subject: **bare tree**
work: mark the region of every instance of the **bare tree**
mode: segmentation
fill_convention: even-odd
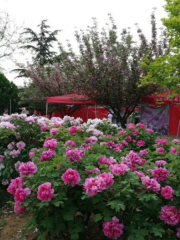
[[[0,61],[4,60],[6,58],[11,58],[14,52],[19,48],[19,44],[22,44],[22,35],[21,37],[20,31],[21,27],[18,27],[6,12],[0,12]]]

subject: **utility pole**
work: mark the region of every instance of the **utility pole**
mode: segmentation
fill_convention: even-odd
[[[10,115],[11,113],[11,98],[10,100]]]

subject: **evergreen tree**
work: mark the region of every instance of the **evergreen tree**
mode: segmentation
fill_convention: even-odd
[[[38,33],[34,32],[33,30],[29,28],[25,28],[24,32],[22,33],[24,34],[28,37],[25,38],[28,44],[24,46],[22,46],[23,49],[27,49],[32,51],[35,54],[33,59],[35,63],[39,63],[42,66],[49,63],[52,64],[54,56],[55,56],[55,52],[51,50],[53,47],[53,43],[57,41],[57,39],[56,37],[59,31],[60,30],[50,31],[49,30],[50,26],[47,25],[47,20],[43,20],[38,26],[40,28],[40,32]]]
[[[10,113],[10,100],[11,102],[11,111],[14,112],[18,111],[18,103],[19,99],[18,94],[18,89],[16,85],[12,82],[10,82],[1,72],[0,74],[0,115],[2,115],[4,111],[5,108],[8,108]]]

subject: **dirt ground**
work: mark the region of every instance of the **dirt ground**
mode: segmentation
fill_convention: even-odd
[[[31,217],[26,215],[22,216],[19,216],[12,213],[14,212],[7,210],[5,210],[0,213],[0,240],[36,240],[36,234],[37,233],[28,231],[25,225],[29,221]]]

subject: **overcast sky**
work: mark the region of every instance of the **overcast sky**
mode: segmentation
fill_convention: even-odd
[[[0,0],[0,12],[4,11],[8,13],[17,25],[31,28],[35,31],[37,30],[37,26],[42,19],[47,19],[52,30],[59,29],[63,30],[58,37],[61,42],[65,43],[68,38],[74,47],[76,43],[74,36],[75,28],[80,29],[86,29],[87,26],[92,24],[92,17],[96,17],[100,27],[104,27],[106,22],[108,22],[108,18],[107,14],[111,13],[119,30],[129,27],[134,28],[134,24],[138,23],[146,35],[150,37],[151,33],[150,16],[154,7],[157,8],[156,15],[158,27],[162,27],[160,19],[166,16],[163,6],[165,5],[165,0]],[[9,61],[4,63],[3,67],[5,68],[7,78],[19,86],[23,86],[23,79],[15,79],[15,74],[9,73],[15,66],[12,62]],[[26,63],[26,58],[21,56],[15,56],[20,63]]]

